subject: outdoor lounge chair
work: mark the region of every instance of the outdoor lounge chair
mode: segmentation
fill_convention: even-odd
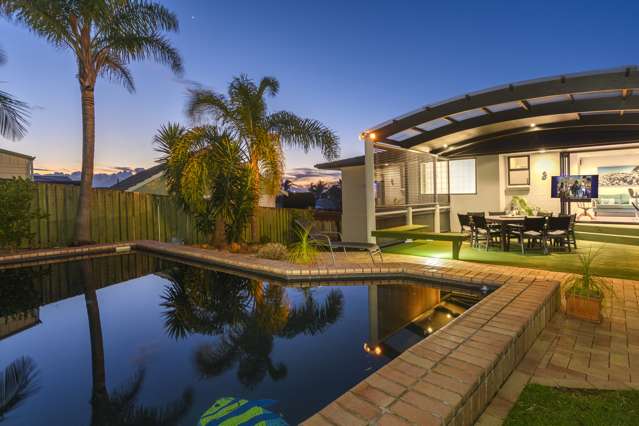
[[[383,264],[383,257],[381,249],[377,244],[373,243],[350,242],[344,241],[341,233],[336,231],[327,231],[315,229],[315,224],[311,222],[307,222],[300,220],[295,220],[296,224],[304,229],[309,229],[309,239],[315,246],[328,248],[334,264],[336,261],[334,251],[341,249],[346,255],[347,249],[367,251],[369,254],[373,263],[375,263],[375,255],[379,255],[380,260]]]

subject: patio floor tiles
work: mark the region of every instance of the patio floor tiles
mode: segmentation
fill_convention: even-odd
[[[378,426],[401,426],[410,425],[410,423],[400,417],[397,416],[390,413],[386,413],[381,417],[377,423]]]

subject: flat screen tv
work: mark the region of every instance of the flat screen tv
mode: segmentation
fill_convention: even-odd
[[[598,175],[571,175],[569,176],[553,176],[552,181],[551,196],[554,198],[561,198],[570,201],[586,201],[594,198],[598,198]]]

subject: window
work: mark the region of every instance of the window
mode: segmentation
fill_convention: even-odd
[[[434,162],[422,162],[420,165],[420,194],[425,195],[430,195],[434,194],[433,167]],[[437,194],[448,194],[448,161],[439,161],[437,164],[437,172],[436,176],[437,188]]]
[[[449,171],[450,194],[476,194],[476,168],[475,159],[466,159],[462,160],[451,160],[448,165]]]
[[[526,185],[530,185],[530,160],[529,156],[514,156],[512,157],[508,157],[508,186]]]

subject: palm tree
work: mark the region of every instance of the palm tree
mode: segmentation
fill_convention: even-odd
[[[237,375],[240,382],[251,389],[268,375],[273,381],[283,379],[287,373],[286,365],[271,360],[275,337],[292,338],[300,334],[315,335],[323,332],[341,317],[343,310],[343,294],[337,290],[332,290],[321,305],[314,299],[311,291],[305,292],[305,302],[301,307],[291,306],[284,287],[219,272],[199,270],[191,267],[177,267],[162,272],[161,276],[171,281],[162,294],[166,332],[176,339],[184,338],[191,334],[212,335],[221,335],[221,339],[214,344],[208,343],[202,344],[195,352],[195,365],[203,377],[213,377],[221,374],[237,364],[238,368]]]
[[[211,90],[201,89],[191,89],[187,110],[190,117],[196,120],[207,117],[211,119],[220,126],[230,130],[236,138],[246,145],[256,193],[254,200],[256,208],[259,201],[259,195],[263,191],[274,196],[279,187],[283,173],[284,157],[283,150],[284,146],[301,148],[306,151],[318,147],[327,159],[337,158],[339,151],[339,139],[335,133],[317,120],[302,118],[290,112],[284,111],[269,113],[266,99],[266,95],[275,96],[279,90],[279,81],[272,77],[263,77],[258,84],[244,75],[232,79],[226,96]],[[255,242],[258,238],[257,222],[254,208],[252,219],[252,237]]]
[[[91,401],[92,407],[91,426],[134,426],[155,425],[170,426],[180,424],[182,418],[188,411],[192,404],[193,394],[191,389],[186,389],[179,399],[160,408],[153,408],[144,406],[138,403],[138,397],[143,384],[145,375],[143,368],[137,371],[129,382],[119,388],[109,392],[106,381],[105,356],[99,305],[91,260],[85,260],[80,263],[80,272],[84,287],[84,294],[88,320],[91,349],[92,383],[92,394]]]
[[[165,173],[170,194],[175,196],[185,211],[195,215],[200,230],[207,233],[214,226],[213,242],[217,247],[228,241],[238,241],[251,215],[254,195],[252,177],[248,164],[248,159],[242,145],[226,131],[219,131],[216,126],[204,126],[188,129],[172,122],[161,128],[155,138],[156,150],[164,155],[158,161],[165,166]]]
[[[2,137],[14,140],[22,138],[26,131],[28,111],[27,105],[23,102],[15,99],[8,92],[0,91],[0,134]],[[6,55],[0,48],[0,65],[6,64]]]
[[[3,371],[0,370],[0,423],[4,420],[6,415],[11,411],[16,408],[39,389],[37,384],[38,376],[38,371],[35,363],[30,357],[22,357],[15,360]]]
[[[309,186],[309,192],[313,193],[316,199],[322,198],[321,197],[327,189],[328,187],[326,183],[322,180],[321,179],[316,183],[311,183]]]
[[[160,63],[168,65],[178,75],[183,69],[180,56],[163,33],[178,31],[177,16],[158,3],[139,0],[109,0],[97,1],[75,0],[0,0],[0,12],[10,19],[22,24],[57,47],[69,49],[75,56],[78,68],[77,76],[81,94],[83,135],[82,148],[82,169],[79,201],[74,232],[74,244],[88,243],[90,239],[90,213],[94,167],[95,129],[94,87],[99,76],[121,83],[130,93],[135,90],[132,74],[127,67],[130,62],[150,58]]]

